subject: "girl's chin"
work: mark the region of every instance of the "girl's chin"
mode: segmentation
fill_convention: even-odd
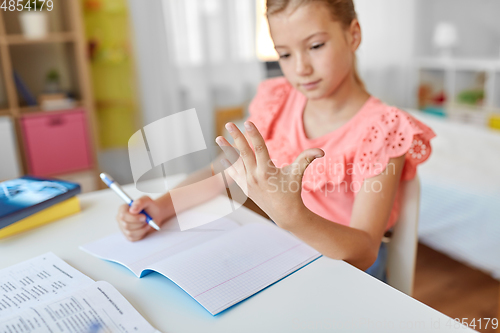
[[[320,89],[311,90],[307,90],[301,89],[302,94],[307,98],[311,100],[314,100],[323,98],[325,94],[323,93],[325,92]]]

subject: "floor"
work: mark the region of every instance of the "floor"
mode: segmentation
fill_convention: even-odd
[[[464,265],[420,243],[418,249],[414,293],[413,297],[452,318],[467,318],[466,323],[471,323],[475,318],[476,330],[480,332],[500,332],[493,329],[491,322],[485,329],[486,318],[496,318],[498,324],[499,316],[499,305],[500,291],[499,282],[488,275]],[[480,322],[482,327],[477,326]]]

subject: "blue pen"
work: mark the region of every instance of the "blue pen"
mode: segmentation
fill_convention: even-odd
[[[130,206],[132,205],[133,201],[123,190],[119,184],[115,182],[113,178],[107,174],[105,173],[101,173],[100,176],[103,182],[111,189],[116,193]],[[146,215],[146,222],[152,227],[157,230],[161,230],[158,226],[148,214],[143,210],[139,213]]]

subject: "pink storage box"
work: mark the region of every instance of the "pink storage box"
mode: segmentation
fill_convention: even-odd
[[[82,109],[73,109],[75,110],[55,111],[22,116],[21,121],[28,165],[29,173],[38,176],[45,176],[72,172],[85,169],[89,169],[92,165],[92,160],[85,111]]]

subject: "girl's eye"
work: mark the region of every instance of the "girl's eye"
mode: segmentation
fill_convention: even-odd
[[[280,54],[279,57],[281,59],[285,59],[289,57],[291,55],[289,54]]]
[[[311,47],[311,49],[317,49],[323,46],[325,43],[320,43],[322,44],[316,44]]]

